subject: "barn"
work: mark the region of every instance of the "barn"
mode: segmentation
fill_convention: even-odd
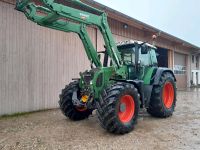
[[[23,13],[21,13],[15,10],[15,0],[0,0],[0,82],[0,115],[6,114],[10,114],[18,112],[24,112],[55,108],[58,106],[58,96],[61,90],[66,84],[70,82],[72,78],[78,77],[79,72],[90,68],[83,46],[79,38],[76,34],[57,31],[39,26],[27,20]],[[137,20],[96,2],[92,0],[82,0],[86,3],[90,5],[103,10],[107,12],[109,24],[112,32],[115,38],[116,42],[131,39],[151,42],[151,38],[154,34],[158,36],[155,42],[157,48],[159,66],[164,67],[168,67],[172,69],[176,75],[178,89],[186,88],[190,86],[191,74],[191,55],[198,53],[200,48],[176,37]],[[92,41],[98,50],[102,50],[104,44],[100,33],[95,27],[91,27],[88,29]]]

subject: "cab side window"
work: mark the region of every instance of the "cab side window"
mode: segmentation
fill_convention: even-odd
[[[149,50],[147,54],[141,54],[141,49],[140,47],[139,54],[139,60],[142,66],[144,66],[151,65],[150,52]]]

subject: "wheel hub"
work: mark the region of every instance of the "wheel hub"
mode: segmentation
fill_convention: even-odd
[[[133,117],[135,113],[135,103],[133,97],[130,95],[125,95],[121,97],[118,110],[118,114],[119,120],[123,123],[128,123]]]
[[[126,104],[125,103],[121,103],[120,106],[120,112],[125,112],[126,108]]]

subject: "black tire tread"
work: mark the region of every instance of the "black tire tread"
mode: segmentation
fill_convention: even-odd
[[[137,90],[134,86],[135,85],[130,84],[117,82],[104,90],[101,95],[98,102],[97,103],[97,114],[99,121],[100,124],[103,128],[112,133],[120,134],[124,134],[129,132],[133,130],[135,123],[136,125],[137,120],[138,112],[136,113],[134,122],[131,123],[133,124],[128,126],[124,126],[118,121],[118,117],[116,114],[116,103],[117,103],[116,99],[122,91],[126,89],[132,89],[138,102],[137,108],[139,112],[139,100],[140,96]]]
[[[164,72],[161,77],[158,85],[156,85],[153,87],[151,96],[150,103],[149,107],[147,108],[147,112],[153,116],[155,117],[164,118],[169,117],[173,114],[176,104],[176,85],[174,77],[170,72]],[[174,101],[171,108],[170,109],[166,109],[163,103],[162,96],[161,97],[162,88],[166,80],[171,80],[175,89],[175,94]]]
[[[77,89],[78,87],[78,81],[73,81],[75,82],[72,82],[63,89],[59,97],[60,97],[59,103],[60,107],[61,110],[64,115],[72,120],[76,121],[81,120],[88,118],[91,113],[92,115],[92,110],[88,110],[81,112],[76,109],[72,102],[72,97],[73,91]]]

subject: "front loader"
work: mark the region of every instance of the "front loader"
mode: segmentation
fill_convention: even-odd
[[[176,104],[176,79],[171,69],[158,67],[156,55],[155,51],[156,47],[145,42],[135,41],[131,40],[122,42],[116,44],[108,24],[106,13],[83,3],[79,0],[60,0],[56,1],[50,0],[18,0],[16,4],[16,9],[24,13],[28,19],[42,26],[65,32],[73,32],[79,35],[82,42],[91,65],[91,69],[84,72],[80,73],[80,78],[76,79],[64,88],[61,93],[59,102],[60,108],[64,115],[72,120],[81,120],[89,117],[93,110],[97,109],[97,115],[101,126],[111,133],[122,134],[132,131],[137,121],[139,110],[146,108],[148,113],[150,113],[152,116],[164,118],[172,115]],[[101,33],[103,37],[105,45],[105,49],[99,52],[94,47],[87,31],[88,26],[96,27]],[[99,55],[104,56],[103,61],[102,62]]]

